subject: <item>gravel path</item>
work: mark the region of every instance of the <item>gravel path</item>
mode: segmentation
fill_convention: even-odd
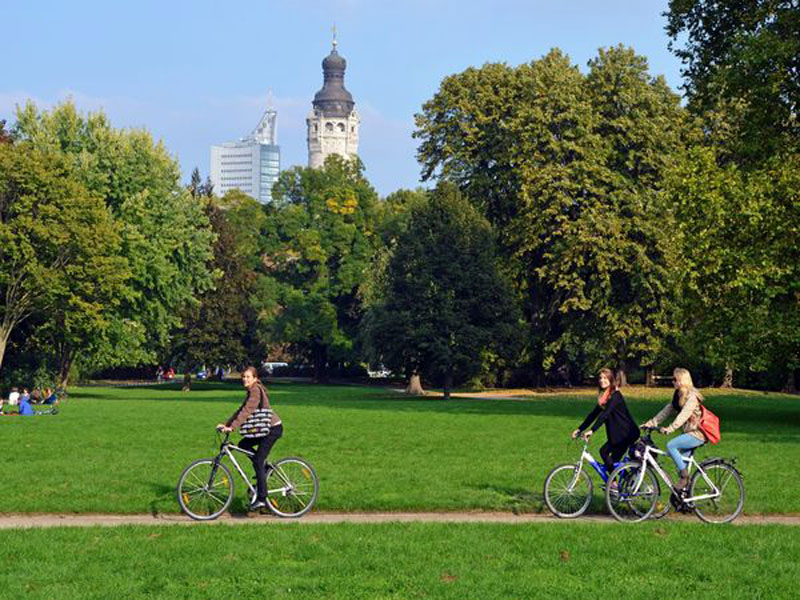
[[[148,514],[132,515],[68,514],[0,514],[0,529],[23,528],[141,525],[189,525],[202,526],[216,524],[238,525],[299,523],[304,524],[354,523],[419,522],[472,523],[500,523],[513,524],[585,522],[615,524],[611,517],[603,515],[584,516],[577,520],[561,520],[546,514],[527,514],[517,515],[505,512],[379,512],[357,513],[313,512],[299,519],[281,519],[268,515],[233,515],[227,514],[212,522],[196,522],[183,515],[152,515]],[[769,515],[765,516],[741,516],[735,521],[736,525],[778,524],[792,526],[800,526],[800,515]],[[671,515],[665,521],[687,521],[701,523],[696,517]]]

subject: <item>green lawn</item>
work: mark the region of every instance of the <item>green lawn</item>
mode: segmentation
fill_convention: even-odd
[[[570,433],[590,409],[595,395],[589,390],[569,395],[538,395],[528,400],[406,400],[401,394],[363,387],[294,385],[286,384],[271,387],[272,401],[285,422],[285,434],[272,456],[299,454],[313,462],[321,479],[319,510],[434,510],[487,509],[541,511],[542,482],[553,465],[574,460],[579,450],[567,441]],[[0,417],[0,451],[4,457],[1,512],[94,512],[129,513],[178,511],[173,489],[181,470],[192,460],[215,452],[213,425],[229,416],[243,397],[243,389],[232,384],[201,383],[192,393],[180,393],[178,386],[153,388],[76,388],[59,415],[52,417]],[[787,471],[800,463],[800,398],[777,394],[708,391],[708,404],[722,420],[723,443],[703,449],[698,455],[738,456],[747,489],[746,513],[800,513],[800,479]],[[669,398],[669,389],[628,391],[628,403],[636,419],[650,418]],[[605,437],[599,432],[591,448],[596,452]],[[240,492],[232,509],[241,511],[243,500]],[[595,509],[603,510],[598,496]]]
[[[527,525],[471,524],[368,524],[305,525],[300,523],[242,526],[79,528],[0,531],[0,598],[52,599],[163,598],[341,598],[345,599],[416,598],[645,598],[793,598],[800,571],[796,558],[800,553],[800,528],[775,526],[710,527],[694,523],[644,523],[635,527],[580,522]]]

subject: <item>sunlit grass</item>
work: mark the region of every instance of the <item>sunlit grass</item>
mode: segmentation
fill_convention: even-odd
[[[386,598],[645,598],[793,598],[800,569],[796,558],[800,552],[800,536],[795,528],[778,526],[712,527],[697,523],[645,523],[633,526],[576,522],[522,525],[478,524],[340,524],[334,525],[284,524],[236,526],[81,528],[0,531],[0,596],[7,598],[77,600],[117,598]]]
[[[455,510],[464,509],[542,511],[541,489],[545,476],[555,464],[576,460],[579,449],[568,441],[569,434],[588,412],[595,397],[592,389],[532,395],[520,400],[408,399],[396,392],[364,387],[283,384],[270,387],[273,403],[284,420],[285,434],[271,456],[303,455],[315,465],[321,481],[318,510]],[[213,455],[216,449],[214,425],[231,415],[244,395],[241,388],[232,384],[205,383],[184,394],[177,385],[154,388],[76,388],[57,417],[0,417],[0,451],[4,455],[2,512],[94,512],[129,513],[178,511],[173,489],[182,470],[192,460]],[[722,419],[723,443],[702,449],[698,455],[738,456],[747,489],[746,513],[800,512],[800,482],[785,471],[800,460],[800,402],[797,397],[756,392],[711,392],[707,402]],[[670,389],[631,388],[625,393],[636,420],[648,419],[669,399]],[[239,485],[234,511],[243,510],[243,484]],[[598,433],[591,449],[596,453],[605,436]],[[598,494],[594,510],[604,510]]]

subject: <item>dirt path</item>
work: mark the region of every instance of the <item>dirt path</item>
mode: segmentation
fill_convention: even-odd
[[[227,514],[212,522],[196,522],[182,515],[148,515],[50,514],[0,514],[0,529],[23,528],[141,525],[191,525],[202,526],[216,524],[238,525],[299,523],[304,524],[414,522],[463,523],[502,523],[511,524],[588,522],[614,524],[614,520],[610,516],[597,515],[585,516],[576,521],[558,519],[546,514],[527,514],[519,515],[503,512],[382,512],[358,513],[313,512],[297,520],[289,519],[279,519],[269,515],[255,515],[251,516]],[[765,516],[741,516],[735,521],[735,525],[751,525],[774,524],[800,526],[800,515],[769,515]],[[668,516],[665,522],[680,520],[701,523],[695,516]]]

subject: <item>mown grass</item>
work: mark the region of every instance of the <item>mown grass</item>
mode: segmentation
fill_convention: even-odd
[[[800,529],[777,526],[709,527],[701,524],[668,522],[629,526],[589,523],[560,523],[521,525],[479,524],[418,524],[254,525],[250,526],[77,528],[0,531],[0,597],[33,599],[180,598],[444,598],[577,598],[581,597],[670,598],[794,598],[800,570],[796,558],[800,552]]]
[[[300,454],[314,463],[321,480],[319,510],[542,510],[541,488],[546,474],[555,464],[574,461],[579,450],[568,442],[569,434],[590,409],[595,395],[589,390],[563,394],[540,394],[524,400],[405,399],[400,393],[365,387],[285,384],[271,386],[272,401],[285,422],[285,435],[273,451],[273,457]],[[212,455],[216,449],[213,426],[231,414],[244,395],[240,386],[205,382],[189,393],[180,392],[177,385],[155,388],[77,388],[57,417],[0,417],[0,450],[4,459],[0,512],[99,512],[114,513],[177,512],[173,488],[184,466],[194,459]],[[792,472],[800,460],[800,398],[777,394],[708,391],[708,403],[722,419],[723,443],[700,450],[699,455],[738,456],[747,489],[746,513],[800,513],[800,479]],[[670,390],[633,388],[625,394],[635,418],[643,420],[653,415],[669,398]],[[599,432],[591,447],[595,454],[605,436]],[[241,484],[233,510],[242,510]],[[598,493],[594,509],[604,510]]]

